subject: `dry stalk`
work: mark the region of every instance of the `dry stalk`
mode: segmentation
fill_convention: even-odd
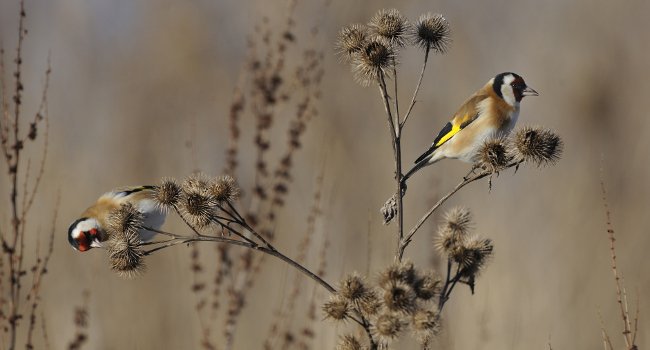
[[[621,320],[623,324],[623,329],[622,334],[626,345],[626,349],[631,350],[639,349],[635,343],[638,326],[638,316],[639,310],[637,301],[637,309],[634,321],[634,328],[632,328],[629,311],[627,295],[625,288],[622,284],[621,279],[622,278],[618,270],[616,248],[615,244],[616,240],[615,233],[611,219],[611,215],[607,198],[607,193],[604,182],[602,167],[601,170],[601,182],[600,180],[602,198],[605,211],[607,232],[610,243],[611,267],[614,279],[616,290],[616,299],[619,306]],[[602,331],[605,338],[606,334],[604,328],[604,324],[601,316]],[[611,348],[609,337],[607,337],[608,343]]]
[[[6,282],[0,283],[0,322],[9,338],[6,342],[8,349],[15,349],[19,344],[18,338],[19,330],[26,325],[24,347],[32,348],[34,331],[36,327],[42,280],[47,271],[47,265],[51,256],[52,242],[48,243],[45,255],[41,255],[39,248],[40,236],[35,231],[36,243],[36,260],[30,265],[25,259],[25,253],[30,248],[26,239],[28,232],[28,221],[44,172],[47,156],[49,128],[47,108],[47,94],[51,71],[48,57],[39,107],[32,117],[27,121],[23,109],[23,97],[25,89],[23,78],[23,45],[27,31],[25,25],[26,15],[24,1],[20,1],[16,51],[13,61],[15,65],[11,75],[13,79],[13,89],[8,89],[7,67],[4,61],[4,49],[0,48],[0,84],[2,91],[2,115],[0,119],[0,149],[3,155],[9,180],[8,194],[9,192],[8,215],[11,219],[7,227],[0,227],[0,238],[2,245],[2,256],[0,260],[0,278]],[[43,140],[40,146],[40,160],[35,168],[36,176],[32,176],[32,159],[23,153],[41,139]],[[24,281],[31,271],[31,283],[25,286]],[[27,312],[27,323],[23,324],[25,317]],[[26,312],[24,303],[29,306]],[[11,99],[7,96],[11,90]],[[45,134],[39,137],[39,133]]]
[[[286,302],[281,303],[281,307],[277,311],[268,331],[264,346],[268,349],[273,349],[275,344],[281,335],[285,342],[295,339],[295,336],[288,336],[291,332],[291,322],[296,311],[296,305],[303,289],[302,282],[303,279],[301,274],[294,274],[292,288],[285,298]],[[304,264],[312,242],[313,237],[316,233],[316,227],[317,221],[322,213],[323,168],[320,173],[316,178],[315,191],[312,200],[311,208],[307,218],[307,227],[302,239],[298,242],[298,256],[295,258],[297,263]],[[284,344],[281,348],[288,348],[288,344]]]
[[[284,204],[291,180],[291,170],[293,166],[293,156],[301,146],[301,138],[310,119],[318,113],[315,105],[320,95],[319,87],[323,72],[322,67],[323,53],[312,50],[306,50],[302,61],[297,65],[292,80],[285,65],[286,56],[291,45],[295,46],[296,37],[293,31],[294,27],[293,12],[296,3],[291,1],[285,28],[279,36],[273,35],[266,19],[264,23],[265,29],[258,27],[256,37],[262,41],[264,53],[257,52],[258,44],[253,40],[249,41],[251,49],[253,80],[248,94],[252,113],[257,121],[257,128],[254,136],[257,152],[255,183],[251,191],[251,202],[244,216],[246,220],[255,230],[245,230],[249,232],[258,232],[265,239],[272,242],[274,237],[275,220],[279,210]],[[249,249],[239,255],[239,263],[231,273],[237,277],[234,284],[228,287],[231,300],[225,330],[228,344],[232,344],[233,334],[247,294],[254,282],[254,277],[259,271],[262,265],[263,257],[255,258]],[[271,176],[266,155],[272,145],[267,137],[275,115],[294,105],[296,109],[293,120],[289,123],[287,151],[279,160]],[[303,97],[295,96],[299,91]]]
[[[88,290],[82,293],[83,297],[82,305],[77,307],[75,310],[74,321],[76,332],[73,339],[68,346],[68,350],[78,350],[82,348],[84,344],[88,343],[88,337],[87,330],[89,326],[88,316],[89,294]]]

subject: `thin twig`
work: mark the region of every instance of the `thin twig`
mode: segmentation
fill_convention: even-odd
[[[389,101],[385,79],[383,71],[379,71],[378,77],[378,81],[385,109],[388,119],[395,162],[395,177],[397,185],[397,202],[398,218],[397,255],[401,261],[401,257],[399,254],[399,250],[403,237],[403,203],[401,194],[402,190],[401,157],[400,134],[400,127],[394,123]]]
[[[598,315],[601,326],[601,333],[603,340],[603,345],[605,350],[614,350],[614,348],[611,342],[611,340],[605,328],[604,319],[603,321],[602,314],[598,310]]]
[[[447,265],[445,283],[440,293],[438,308],[439,312],[441,310],[444,304],[443,300],[447,292],[451,278],[450,280],[452,264],[451,258],[447,260]]]
[[[426,67],[428,59],[430,49],[430,45],[428,42],[426,47],[424,60],[423,64],[416,88],[413,94],[411,102],[403,119],[399,125],[400,130],[403,128],[410,115],[413,108],[416,102],[417,95],[419,91]]]
[[[636,337],[638,333],[638,322],[640,309],[639,300],[639,295],[638,290],[637,288],[636,297],[636,308],[634,322],[634,326],[632,334],[632,345],[634,346],[636,343]]]
[[[230,202],[231,201],[226,201],[229,207],[237,217],[238,221],[238,225],[239,224],[246,229],[252,234],[269,248],[275,250],[275,248],[260,234],[250,226],[236,209]],[[222,207],[221,209],[225,211]]]
[[[391,109],[389,100],[390,98],[387,91],[387,88],[383,71],[380,70],[378,76],[378,82],[380,93],[381,94],[385,110],[388,118],[388,122],[391,139],[394,153],[395,151],[395,139],[397,135],[396,132],[397,129],[394,123]]]
[[[430,208],[400,243],[399,254],[399,259],[403,258],[404,251],[411,242],[414,235],[417,231],[432,214],[436,210],[455,193],[465,186],[473,182],[494,174],[494,172],[487,170],[471,176],[476,168],[474,167],[468,174],[454,189],[444,196]],[[516,160],[503,167],[500,172],[513,167],[517,167],[525,161],[522,160]]]
[[[176,213],[183,221],[188,227],[190,227],[197,236],[202,236],[202,235],[194,226],[189,223],[181,213],[177,205],[174,205],[173,208]]]
[[[467,185],[471,183],[487,176],[492,173],[486,171],[473,176],[463,180],[451,191],[440,199],[440,200],[433,205],[418,222],[409,232],[406,236],[400,243],[399,252],[398,252],[400,260],[403,256],[405,250],[412,240],[412,238],[417,231],[432,214],[439,207],[448,199],[454,194],[462,188]]]
[[[623,334],[627,349],[630,349],[632,345],[632,340],[630,328],[631,328],[629,317],[626,307],[627,302],[625,299],[625,305],[624,302],[623,289],[620,282],[620,276],[618,272],[616,256],[615,243],[616,240],[615,235],[611,221],[609,206],[607,200],[607,194],[602,175],[602,168],[601,170],[601,188],[602,198],[605,210],[607,231],[610,242],[611,264],[611,268],[614,276],[616,291],[617,302],[619,306],[623,323]]]
[[[393,64],[392,68],[393,68],[394,89],[393,96],[395,112],[395,119],[394,124],[396,125],[400,125],[400,119],[399,121],[400,112],[399,114],[398,93],[397,71],[396,68],[396,61],[397,60],[393,59]],[[401,128],[402,127],[398,128],[401,132]]]
[[[317,275],[293,260],[285,255],[281,253],[274,248],[260,246],[255,243],[222,237],[212,236],[190,236],[180,235],[159,230],[148,227],[143,227],[147,230],[163,234],[174,238],[175,242],[170,242],[158,247],[145,251],[145,255],[149,255],[156,251],[176,245],[186,243],[205,241],[208,242],[214,242],[230,244],[244,247],[270,255],[282,260],[317,282],[331,293],[335,293],[336,289]]]

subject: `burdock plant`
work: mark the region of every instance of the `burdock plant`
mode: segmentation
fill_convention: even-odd
[[[121,275],[132,276],[143,271],[146,256],[173,246],[201,242],[210,242],[247,249],[241,256],[246,271],[251,272],[258,266],[251,264],[253,252],[259,252],[280,259],[319,284],[331,294],[322,307],[325,318],[332,322],[353,324],[360,327],[366,335],[344,335],[336,348],[344,350],[384,348],[409,333],[427,350],[440,329],[443,309],[458,285],[466,285],[474,292],[477,279],[488,265],[494,253],[493,240],[475,234],[470,211],[462,206],[447,212],[432,245],[446,263],[446,267],[440,276],[433,271],[420,268],[404,257],[405,251],[424,222],[454,194],[469,183],[494,175],[525,163],[532,163],[538,166],[555,164],[560,157],[563,144],[559,136],[547,129],[526,127],[511,136],[486,140],[475,156],[472,168],[457,186],[433,205],[409,231],[404,230],[404,210],[403,199],[405,188],[402,172],[401,149],[402,131],[413,110],[424,75],[430,53],[446,54],[451,40],[449,24],[442,15],[426,13],[412,25],[398,10],[380,10],[367,25],[355,24],[344,27],[339,33],[337,48],[343,60],[351,64],[355,79],[363,86],[377,85],[386,114],[395,164],[395,192],[382,209],[386,224],[397,218],[395,261],[373,277],[352,273],[345,275],[336,288],[302,265],[304,255],[295,260],[282,253],[273,245],[274,209],[283,205],[292,157],[290,152],[282,158],[281,165],[273,172],[276,177],[272,191],[256,184],[252,192],[255,199],[274,208],[266,213],[266,224],[260,225],[260,216],[253,212],[240,213],[238,200],[240,191],[234,178],[229,175],[211,177],[201,174],[194,174],[179,182],[173,179],[164,179],[153,188],[152,200],[163,210],[179,216],[189,229],[183,234],[153,229],[144,225],[142,215],[133,206],[125,205],[112,213],[109,224],[107,245],[111,267]],[[398,97],[398,56],[410,46],[418,48],[423,55],[422,68],[410,101],[404,113],[400,113]],[[269,180],[264,155],[269,146],[266,135],[271,122],[267,109],[259,108],[256,142],[258,148],[257,177]],[[265,76],[256,76],[256,86],[265,88],[257,97],[266,101],[268,107],[278,102],[277,87],[282,84],[280,78],[267,81]],[[292,123],[290,143],[292,151],[301,146],[298,137],[304,128],[304,119]],[[151,242],[142,242],[137,234],[143,230],[156,231],[162,239]],[[243,302],[240,298],[229,311],[235,318]],[[232,292],[233,299],[242,295]],[[223,263],[229,263],[225,253]]]
[[[442,280],[432,273],[421,273],[410,261],[403,262],[405,251],[418,231],[431,215],[459,190],[470,183],[488,177],[488,187],[492,187],[492,177],[528,162],[538,166],[555,164],[560,157],[563,146],[561,138],[552,131],[541,128],[524,127],[508,136],[487,139],[474,155],[471,169],[453,189],[437,201],[408,231],[404,230],[404,202],[405,185],[403,180],[401,146],[403,129],[413,110],[428,62],[430,53],[445,54],[449,49],[451,41],[450,24],[441,14],[424,13],[413,23],[394,9],[378,11],[365,26],[357,24],[345,27],[340,32],[337,46],[345,61],[351,63],[355,80],[363,86],[377,85],[386,116],[395,164],[395,192],[380,209],[386,225],[396,220],[396,262],[379,274],[376,286],[364,288],[375,292],[379,306],[376,314],[369,315],[347,296],[349,303],[345,320],[353,320],[365,329],[370,349],[377,349],[400,337],[406,328],[411,328],[413,334],[426,348],[439,329],[442,310],[458,284],[465,284],[474,292],[476,280],[494,255],[493,241],[470,233],[473,229],[470,211],[462,206],[447,212],[434,240],[434,247],[447,264]],[[418,48],[423,55],[422,68],[409,104],[401,113],[398,90],[398,56],[410,46]],[[341,344],[345,344],[347,338],[343,338]]]

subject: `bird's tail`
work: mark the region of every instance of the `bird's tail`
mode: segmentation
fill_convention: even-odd
[[[424,159],[423,159],[418,162],[402,177],[402,181],[403,195],[405,194],[407,185],[406,186],[406,181],[415,173],[424,167],[431,165],[439,161],[442,158],[438,158],[434,160],[433,157],[428,157]]]
[[[428,165],[433,164],[433,162],[430,162],[430,159],[424,159],[414,164],[415,165],[402,177],[402,181],[405,186],[406,182],[411,176],[422,168]]]

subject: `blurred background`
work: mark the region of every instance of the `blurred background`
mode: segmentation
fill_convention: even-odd
[[[324,52],[318,115],[309,122],[293,164],[293,182],[276,225],[277,247],[295,257],[297,242],[304,234],[318,174],[323,173],[322,215],[317,221],[318,239],[329,238],[325,279],[333,283],[352,270],[371,276],[393,260],[395,226],[384,226],[378,209],[393,192],[393,161],[383,108],[376,87],[363,88],[354,82],[349,66],[338,60],[334,46],[338,29],[350,23],[365,23],[381,8],[396,8],[413,22],[424,12],[443,13],[451,25],[453,42],[448,54],[431,56],[417,104],[404,132],[403,153],[405,168],[425,149],[458,106],[490,78],[503,71],[518,72],[541,96],[524,100],[519,125],[541,125],[559,132],[565,143],[565,152],[557,166],[540,169],[529,166],[494,177],[491,192],[485,180],[469,185],[444,206],[466,205],[473,211],[477,232],[495,240],[495,257],[478,281],[474,296],[466,287],[457,290],[445,311],[444,329],[436,345],[444,349],[541,349],[594,348],[602,346],[599,311],[614,342],[622,348],[620,313],[616,303],[600,184],[601,172],[608,189],[612,219],[617,235],[618,260],[632,305],[640,298],[639,344],[643,347],[650,339],[650,276],[645,258],[650,247],[649,186],[650,123],[646,98],[650,93],[649,2],[645,1],[365,1],[298,1],[293,12],[295,40],[289,49],[287,66],[306,48]],[[25,113],[36,113],[49,54],[53,71],[47,101],[51,127],[45,175],[30,223],[33,233],[45,231],[52,219],[57,193],[61,194],[54,253],[44,284],[42,308],[52,348],[64,348],[74,335],[73,310],[82,303],[82,291],[89,290],[89,349],[199,349],[202,329],[195,308],[197,297],[191,290],[190,249],[179,246],[149,257],[147,274],[127,281],[110,271],[105,254],[97,250],[82,254],[71,249],[66,240],[67,226],[102,193],[118,186],[155,183],[165,176],[181,178],[197,170],[216,176],[224,170],[229,137],[228,117],[233,94],[250,53],[246,40],[261,40],[255,30],[266,16],[272,35],[283,35],[289,6],[286,1],[187,0],[107,1],[93,0],[27,0],[27,36],[24,46]],[[273,316],[287,292],[294,271],[282,263],[268,257],[247,299],[233,345],[235,349],[261,349]],[[459,182],[469,166],[446,160],[413,176],[406,199],[405,227],[411,227],[430,205]],[[246,110],[241,120],[240,163],[236,176],[245,189],[250,187],[255,166],[253,137],[254,121]],[[418,235],[406,253],[419,267],[436,268],[439,262],[431,243],[439,216],[435,216]],[[0,1],[0,39],[9,64],[15,49],[19,7],[15,0]],[[400,54],[399,81],[402,106],[410,99],[424,55],[411,47]],[[355,328],[322,321],[320,312],[314,327],[316,349],[333,349],[338,335]],[[272,160],[285,150],[287,121],[294,109],[277,110],[276,123],[269,132]],[[213,247],[201,247],[205,266],[217,264]],[[219,344],[223,319],[213,322],[213,336]],[[0,202],[0,221],[8,222],[8,203]],[[305,263],[315,269],[317,248]],[[7,179],[5,168],[0,176],[4,199]],[[176,220],[168,221],[168,230],[183,228]],[[304,287],[310,296],[315,285],[306,280]],[[416,348],[407,342],[396,347]]]

